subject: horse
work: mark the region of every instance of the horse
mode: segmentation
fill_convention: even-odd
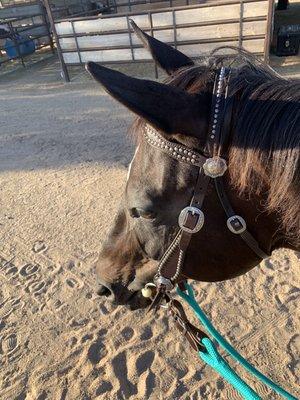
[[[133,29],[158,65],[169,75],[164,82],[134,78],[92,62],[87,63],[86,69],[104,88],[111,96],[137,115],[131,130],[137,148],[129,166],[125,191],[111,230],[106,239],[95,267],[100,284],[98,294],[106,297],[116,304],[128,306],[132,309],[146,307],[150,302],[141,295],[141,289],[156,276],[159,263],[178,232],[178,217],[183,209],[190,203],[197,182],[198,168],[151,145],[147,139],[147,133],[152,132],[166,147],[187,149],[187,154],[203,154],[210,125],[210,117],[216,76],[224,65],[230,66],[230,78],[227,89],[227,95],[233,105],[229,123],[229,134],[225,155],[228,168],[223,177],[223,185],[231,206],[247,225],[247,229],[263,251],[257,253],[237,234],[228,229],[228,220],[213,183],[209,182],[201,211],[206,218],[202,229],[192,235],[182,268],[181,277],[198,281],[213,282],[231,279],[245,273],[259,264],[264,256],[269,257],[276,248],[287,248],[300,251],[300,152],[300,81],[283,78],[257,58],[242,49],[236,49],[236,55],[220,55],[216,50],[199,65],[181,52],[149,35],[132,22]]]

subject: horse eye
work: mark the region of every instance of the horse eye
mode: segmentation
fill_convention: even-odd
[[[137,209],[139,210],[137,210],[140,216],[141,217],[145,219],[154,219],[155,217],[155,213],[151,211],[147,210]]]
[[[134,218],[138,218],[140,217],[146,219],[154,219],[155,217],[155,213],[149,210],[145,210],[138,208],[133,208],[129,210],[130,216]]]
[[[139,218],[140,216],[136,208],[131,208],[130,210],[129,208],[129,213],[132,218]]]

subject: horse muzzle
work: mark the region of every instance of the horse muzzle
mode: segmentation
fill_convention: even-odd
[[[148,307],[150,301],[142,295],[141,291],[138,285],[134,282],[133,282],[127,286],[125,286],[121,283],[101,283],[98,288],[97,293],[99,296],[104,297],[109,301],[116,305],[123,305],[127,306],[132,310]]]

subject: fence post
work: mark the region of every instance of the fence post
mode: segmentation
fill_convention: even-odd
[[[239,48],[242,48],[243,44],[243,23],[244,9],[244,5],[243,0],[240,0],[240,9],[239,26],[239,45],[238,43]]]
[[[148,11],[148,17],[150,25],[150,28],[151,36],[154,37],[153,22],[152,16],[152,12],[150,11]],[[158,77],[158,70],[156,62],[154,61],[155,78],[157,79]]]
[[[55,24],[53,16],[50,5],[49,4],[49,0],[44,0],[44,2],[48,16],[50,24],[53,34],[55,38],[57,50],[58,55],[61,66],[65,81],[70,83],[70,79],[67,67],[64,61],[61,47],[60,45],[58,36],[56,31]]]
[[[132,59],[132,61],[135,61],[135,56],[133,46],[132,36],[131,32],[131,28],[129,20],[128,14],[126,14],[127,27],[129,36],[130,47]]]
[[[269,56],[271,40],[272,35],[273,31],[274,13],[274,0],[268,0],[268,8],[266,34],[264,48],[264,60],[266,64],[269,64]]]
[[[49,27],[49,24],[47,18],[47,13],[44,5],[42,1],[39,1],[42,12],[42,19],[44,24],[47,31],[47,35],[49,39],[49,43],[51,48],[51,50],[53,54],[55,53],[53,40],[52,37]]]

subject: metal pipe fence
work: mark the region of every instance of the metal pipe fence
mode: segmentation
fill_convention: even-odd
[[[58,19],[52,18],[52,28],[56,41],[65,78],[69,80],[68,66],[81,65],[88,61],[94,61],[106,64],[115,64],[137,62],[149,62],[152,60],[135,37],[129,23],[130,17],[148,33],[161,40],[172,45],[193,58],[197,58],[218,46],[225,45],[234,45],[238,47],[244,47],[253,53],[263,56],[266,62],[268,60],[273,20],[274,0],[223,0],[187,6],[170,7],[151,10],[117,14],[96,16],[81,16]],[[48,13],[50,8],[46,6]]]

